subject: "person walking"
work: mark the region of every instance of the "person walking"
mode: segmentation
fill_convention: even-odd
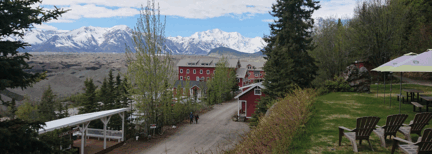
[[[190,124],[194,123],[193,122],[193,118],[194,116],[192,112],[191,112],[189,116],[190,120]]]
[[[199,117],[197,113],[195,116],[196,125],[197,123],[198,125],[198,121]]]

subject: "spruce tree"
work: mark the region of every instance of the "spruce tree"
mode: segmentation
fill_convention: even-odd
[[[109,71],[107,87],[108,90],[106,96],[107,96],[107,100],[108,102],[106,103],[110,104],[109,108],[107,109],[111,109],[115,108],[115,102],[116,96],[114,95],[115,91],[115,84],[113,75],[112,70]]]
[[[115,108],[119,108],[124,107],[121,102],[121,98],[122,96],[121,97],[122,83],[121,78],[119,72],[116,77],[116,82],[114,90],[115,102]]]
[[[98,87],[94,85],[93,80],[94,79],[89,78],[88,77],[84,83],[85,85],[84,91],[85,89],[84,97],[84,101],[81,103],[83,107],[82,109],[81,107],[79,112],[80,114],[93,112],[98,111],[99,106],[96,101],[96,95],[95,91],[97,88]]]
[[[111,108],[111,104],[110,104],[108,96],[109,92],[107,79],[105,77],[102,83],[102,85],[99,91],[98,98],[99,96],[99,102],[100,100],[103,104],[103,107],[102,105],[101,110],[106,110]]]
[[[278,0],[277,3],[272,5],[272,13],[269,14],[277,18],[274,23],[269,24],[271,32],[269,36],[264,36],[264,41],[269,44],[261,50],[266,56],[265,58],[267,61],[264,66],[264,70],[266,73],[263,85],[267,88],[262,90],[268,98],[259,102],[257,106],[256,114],[267,110],[266,104],[267,104],[272,100],[283,97],[293,89],[295,84],[302,88],[311,86],[311,83],[315,78],[318,68],[315,64],[315,60],[307,52],[315,48],[311,36],[314,21],[311,17],[313,12],[320,8],[318,1],[310,0]]]
[[[39,108],[39,112],[40,120],[45,122],[57,119],[57,117],[55,111],[56,107],[56,102],[55,100],[56,96],[53,92],[50,85],[48,85],[48,87],[44,92],[42,96],[42,97]]]

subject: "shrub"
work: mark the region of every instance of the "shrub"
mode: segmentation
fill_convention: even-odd
[[[267,116],[261,116],[261,117],[257,126],[244,136],[242,142],[236,145],[234,149],[227,152],[228,153],[288,153],[292,139],[299,131],[309,119],[311,113],[312,105],[317,94],[314,89],[301,89],[297,87],[293,92],[293,93],[278,101],[274,104],[275,106],[271,109],[271,113]]]
[[[345,81],[343,77],[341,77],[335,76],[333,80],[329,80],[325,81],[325,88],[326,88],[331,92],[348,92],[353,91],[353,88],[350,87],[348,83],[348,82]]]

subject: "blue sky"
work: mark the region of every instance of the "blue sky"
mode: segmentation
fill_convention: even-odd
[[[271,5],[277,1],[275,0],[194,0],[155,0],[156,4],[159,3],[161,15],[166,15],[166,21],[165,36],[179,36],[186,37],[191,35],[196,32],[209,30],[217,28],[227,32],[237,32],[246,37],[261,37],[270,33],[268,23],[274,18],[267,12],[271,11]],[[47,9],[52,9],[54,5],[60,8],[72,9],[57,20],[34,26],[38,29],[51,30],[68,30],[77,29],[84,26],[105,27],[112,27],[116,25],[126,25],[132,28],[136,25],[141,5],[147,6],[146,0],[44,0],[41,4],[37,4]],[[313,14],[313,18],[322,17],[341,17],[348,18],[352,16],[356,4],[356,0],[324,0],[320,2],[321,8]]]

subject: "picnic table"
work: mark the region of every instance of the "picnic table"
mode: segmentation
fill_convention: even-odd
[[[428,112],[428,105],[431,100],[432,102],[432,96],[422,96],[420,97],[426,101],[426,112]]]
[[[418,98],[420,97],[419,93],[424,93],[424,91],[416,89],[403,89],[403,91],[407,92],[407,100],[409,103],[408,98],[411,98],[411,101],[413,101],[415,97],[414,96],[416,92],[417,94],[417,100],[415,100],[419,102],[420,99]]]

